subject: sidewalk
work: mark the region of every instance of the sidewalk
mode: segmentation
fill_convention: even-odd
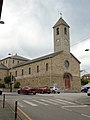
[[[3,104],[1,99],[0,101],[0,120],[15,120],[15,115],[14,111],[13,111],[7,103],[5,103],[5,107],[3,109]],[[17,119],[16,120],[20,120],[21,119],[17,117]]]

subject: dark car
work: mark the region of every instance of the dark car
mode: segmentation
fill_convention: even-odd
[[[31,94],[35,95],[36,93],[36,88],[28,87],[30,86],[25,86],[25,87],[18,89],[17,93],[18,91],[18,94]]]
[[[46,93],[50,94],[51,92],[50,88],[46,87],[38,87],[40,88],[36,88],[36,92],[38,93],[42,93],[42,94]]]
[[[90,87],[85,87],[81,89],[81,92],[83,92],[87,93],[88,89],[90,89]]]

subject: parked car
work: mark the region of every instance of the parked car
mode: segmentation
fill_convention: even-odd
[[[87,92],[90,87],[90,81],[89,83],[81,87],[81,92],[86,92],[87,94]]]
[[[0,89],[0,95],[2,95],[2,93],[3,89],[1,87]]]
[[[87,92],[87,95],[90,96],[90,87]]]
[[[53,94],[58,93],[59,95],[60,91],[60,88],[56,86],[50,86],[51,93],[55,93]]]
[[[51,92],[50,88],[46,87],[38,87],[40,88],[36,88],[36,92],[38,93],[42,93],[42,94],[46,93],[50,94]]]
[[[25,86],[25,87],[18,89],[17,93],[18,91],[18,94],[34,94],[35,96],[36,92],[36,88],[28,87],[30,86]]]
[[[83,92],[87,93],[88,89],[90,89],[90,87],[82,87],[81,90],[81,92]]]

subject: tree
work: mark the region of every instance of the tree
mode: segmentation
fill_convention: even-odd
[[[8,83],[8,87],[11,82],[11,76],[6,76],[8,77],[4,77],[4,81],[7,85]]]

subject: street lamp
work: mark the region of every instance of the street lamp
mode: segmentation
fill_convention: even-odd
[[[12,86],[13,82],[12,84],[13,78],[12,71],[13,67],[11,63],[11,73],[10,77],[11,75],[10,86],[10,92],[12,92]],[[11,55],[11,60],[13,60],[13,56],[10,52],[8,55]]]
[[[89,51],[90,49],[85,49],[85,51]]]
[[[1,19],[2,10],[3,4],[3,0],[0,0],[0,18]],[[0,23],[1,24],[5,24],[3,23],[5,22],[0,20]]]
[[[0,21],[0,24],[4,24],[5,22],[4,21]]]

